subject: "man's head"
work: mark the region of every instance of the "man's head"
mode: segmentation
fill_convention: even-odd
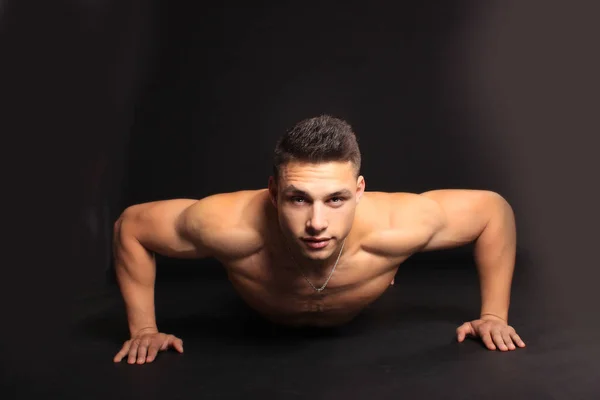
[[[356,207],[364,191],[365,184],[364,179],[360,174],[361,156],[356,137],[350,125],[342,120],[325,115],[300,121],[280,138],[276,145],[274,159],[274,174],[269,181],[269,191],[279,217],[279,225],[288,242],[299,249],[304,256],[317,261],[324,261],[337,254],[342,241],[350,232],[354,219]],[[316,249],[316,244],[310,242],[311,238],[327,238],[324,248]]]

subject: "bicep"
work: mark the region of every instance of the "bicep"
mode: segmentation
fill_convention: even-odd
[[[225,193],[208,196],[200,200],[180,199],[162,201],[134,206],[124,214],[123,224],[146,249],[168,257],[185,258],[195,258],[214,257],[222,261],[242,258],[258,251],[262,245],[262,239],[252,221],[248,216],[249,212],[244,207],[245,201],[236,194]]]
[[[399,195],[391,197],[390,222],[390,228],[377,233],[377,247],[381,249],[383,254],[402,255],[454,248],[468,244],[476,240],[485,228],[492,214],[493,207],[501,197],[493,192],[478,190],[446,189],[432,191],[411,195]]]
[[[429,203],[427,207],[430,216],[431,234],[422,251],[428,251],[454,248],[471,243],[476,240],[485,228],[490,218],[493,205],[503,200],[496,192],[482,190],[445,189],[426,192],[421,194]]]
[[[188,199],[174,199],[138,204],[127,208],[123,213],[115,225],[115,233],[122,241],[135,240],[148,250],[168,257],[185,258],[199,258],[209,256],[208,252],[190,235],[188,223],[186,223],[187,211],[197,204],[198,200]]]

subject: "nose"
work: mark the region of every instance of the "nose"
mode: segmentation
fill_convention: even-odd
[[[307,222],[307,227],[317,232],[324,231],[327,227],[327,222],[325,216],[324,210],[322,208],[319,204],[314,204],[312,208],[311,214],[309,219]]]

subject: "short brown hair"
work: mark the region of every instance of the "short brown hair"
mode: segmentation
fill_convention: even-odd
[[[357,138],[350,125],[344,120],[327,115],[322,115],[317,117],[302,120],[289,129],[278,141],[275,148],[273,169],[276,180],[278,180],[281,166],[291,161],[317,162],[325,162],[338,161],[343,162],[350,161],[354,165],[357,177],[361,167],[361,156]]]

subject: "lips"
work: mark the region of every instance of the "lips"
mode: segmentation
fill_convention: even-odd
[[[303,239],[303,240],[309,248],[314,249],[319,249],[323,248],[327,246],[330,240],[331,239],[325,238],[305,238],[307,239]]]

